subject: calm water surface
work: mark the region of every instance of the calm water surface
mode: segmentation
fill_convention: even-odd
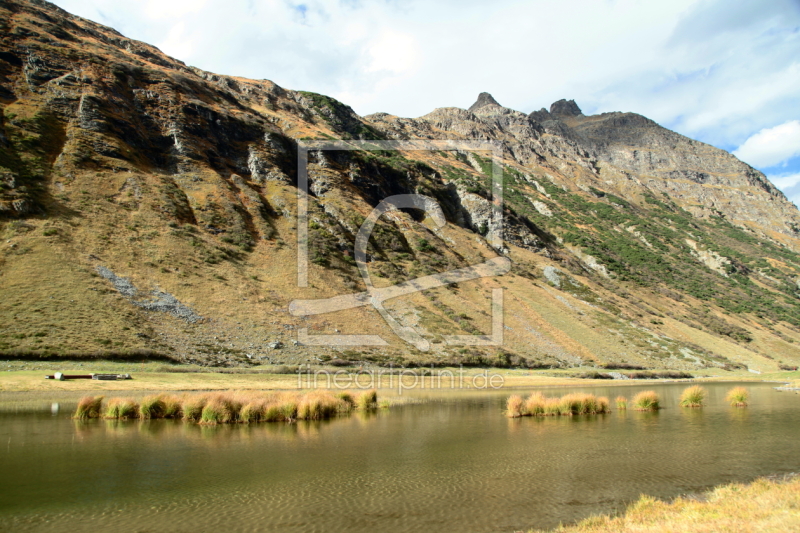
[[[730,481],[747,481],[759,476],[800,470],[800,395],[775,391],[770,384],[750,384],[752,405],[745,410],[725,406],[724,395],[731,385],[709,384],[708,407],[697,411],[677,408],[677,398],[686,384],[618,388],[570,388],[614,397],[621,393],[629,397],[643,388],[658,390],[667,408],[657,413],[615,412],[601,416],[507,419],[500,415],[509,392],[476,394],[318,423],[270,424],[203,427],[174,421],[77,423],[69,418],[70,412],[0,413],[0,531],[95,532],[376,532],[434,531],[439,532],[508,532],[535,527],[548,528],[596,513],[617,511],[643,493],[667,498]],[[568,390],[551,389],[547,394],[561,394]]]

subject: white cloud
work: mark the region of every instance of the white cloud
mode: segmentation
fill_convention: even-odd
[[[783,163],[800,154],[800,121],[792,120],[771,128],[763,129],[748,138],[738,149],[733,152],[740,159],[756,167],[772,167]]]
[[[165,38],[157,44],[162,51],[169,51],[170,54],[176,57],[187,57],[191,55],[193,51],[193,47],[191,41],[185,38],[186,31],[185,24],[182,20],[172,26],[167,33]]]
[[[206,4],[206,0],[171,0],[167,1],[161,0],[147,0],[140,3],[140,8],[143,9],[147,16],[152,19],[164,19],[173,21],[177,18],[183,17],[190,13],[202,12]]]
[[[372,72],[387,71],[395,73],[412,73],[419,64],[419,48],[413,36],[395,31],[386,31],[368,45],[368,52],[372,59],[366,66],[366,70]]]
[[[779,187],[789,200],[795,204],[796,206],[800,206],[800,174],[794,174],[794,183],[786,181],[788,184],[784,186],[779,186]],[[770,177],[771,182],[774,179]]]
[[[792,188],[800,184],[800,173],[790,173],[792,174],[772,175],[768,175],[767,177],[771,183],[772,183],[778,188],[784,191],[788,189]]]

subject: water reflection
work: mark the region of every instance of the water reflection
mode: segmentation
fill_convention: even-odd
[[[682,421],[686,424],[693,426],[699,426],[703,424],[705,420],[704,412],[704,408],[701,407],[697,408],[679,407],[678,409],[680,413]]]
[[[800,444],[795,437],[800,418],[800,397],[780,394],[765,386],[752,386],[751,408],[731,409],[723,399],[729,385],[711,385],[706,408],[682,410],[676,403],[684,385],[647,387],[658,391],[666,408],[657,412],[617,411],[604,415],[507,419],[502,414],[507,393],[440,401],[319,422],[242,424],[207,426],[175,420],[74,422],[64,414],[0,415],[0,442],[8,442],[0,466],[0,530],[17,531],[262,531],[415,531],[447,528],[460,531],[509,531],[551,527],[599,512],[608,512],[646,493],[665,498],[718,483],[798,469]],[[618,390],[583,388],[587,392],[615,397]],[[639,389],[625,389],[630,397]]]
[[[751,411],[749,409],[740,407],[731,407],[728,411],[728,416],[730,421],[739,424],[746,424],[749,420]]]

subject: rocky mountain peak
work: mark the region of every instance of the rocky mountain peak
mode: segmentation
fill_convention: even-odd
[[[500,106],[500,104],[495,100],[491,94],[486,92],[483,92],[479,94],[478,98],[475,103],[471,105],[468,109],[470,112],[474,112],[479,109],[488,105],[493,105]]]
[[[547,121],[553,120],[553,118],[550,114],[545,108],[541,108],[541,109],[537,111],[533,111],[529,114],[529,118],[541,123]]]
[[[582,111],[577,105],[574,100],[568,100],[562,99],[550,105],[550,113],[556,115],[578,116],[582,115]]]

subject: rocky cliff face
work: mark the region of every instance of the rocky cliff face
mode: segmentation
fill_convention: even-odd
[[[359,118],[349,106],[323,95],[281,88],[273,83],[219,75],[196,69],[101,25],[71,15],[44,1],[11,0],[0,3],[0,278],[0,353],[21,357],[159,357],[211,365],[322,362],[335,358],[361,364],[468,364],[559,367],[611,363],[692,370],[749,366],[765,369],[800,360],[800,336],[798,211],[759,173],[723,151],[675,134],[640,116],[623,112],[585,117],[574,101],[560,101],[530,115],[504,107],[486,92],[468,109],[442,108],[415,119],[381,113]],[[415,210],[390,211],[380,218],[369,241],[367,270],[376,288],[476,264],[500,255],[513,264],[510,274],[420,292],[386,301],[387,310],[404,326],[427,339],[431,349],[421,353],[399,339],[376,311],[361,307],[301,318],[288,312],[292,300],[333,297],[367,289],[353,258],[356,235],[370,211],[389,195],[423,193],[439,205],[447,222],[442,226]],[[505,201],[503,243],[492,246],[491,154],[478,151],[322,151],[309,154],[309,287],[297,285],[298,142],[311,139],[440,139],[501,141]],[[505,289],[503,344],[499,348],[450,344],[447,335],[486,335],[492,330],[491,289]],[[388,345],[347,349],[304,345],[299,329],[307,334],[379,334]]]
[[[798,238],[798,209],[758,171],[724,151],[667,130],[645,117],[632,113],[606,113],[596,116],[585,117],[573,101],[567,102],[563,100],[552,104],[550,112],[543,110],[530,114],[531,118],[542,124],[550,133],[568,138],[588,151],[591,157],[606,162],[627,175],[638,177],[639,184],[657,193],[666,194],[684,208],[699,217],[723,216],[735,223],[754,229],[761,235],[774,235],[778,233]],[[609,175],[610,181],[615,181],[614,175]]]

